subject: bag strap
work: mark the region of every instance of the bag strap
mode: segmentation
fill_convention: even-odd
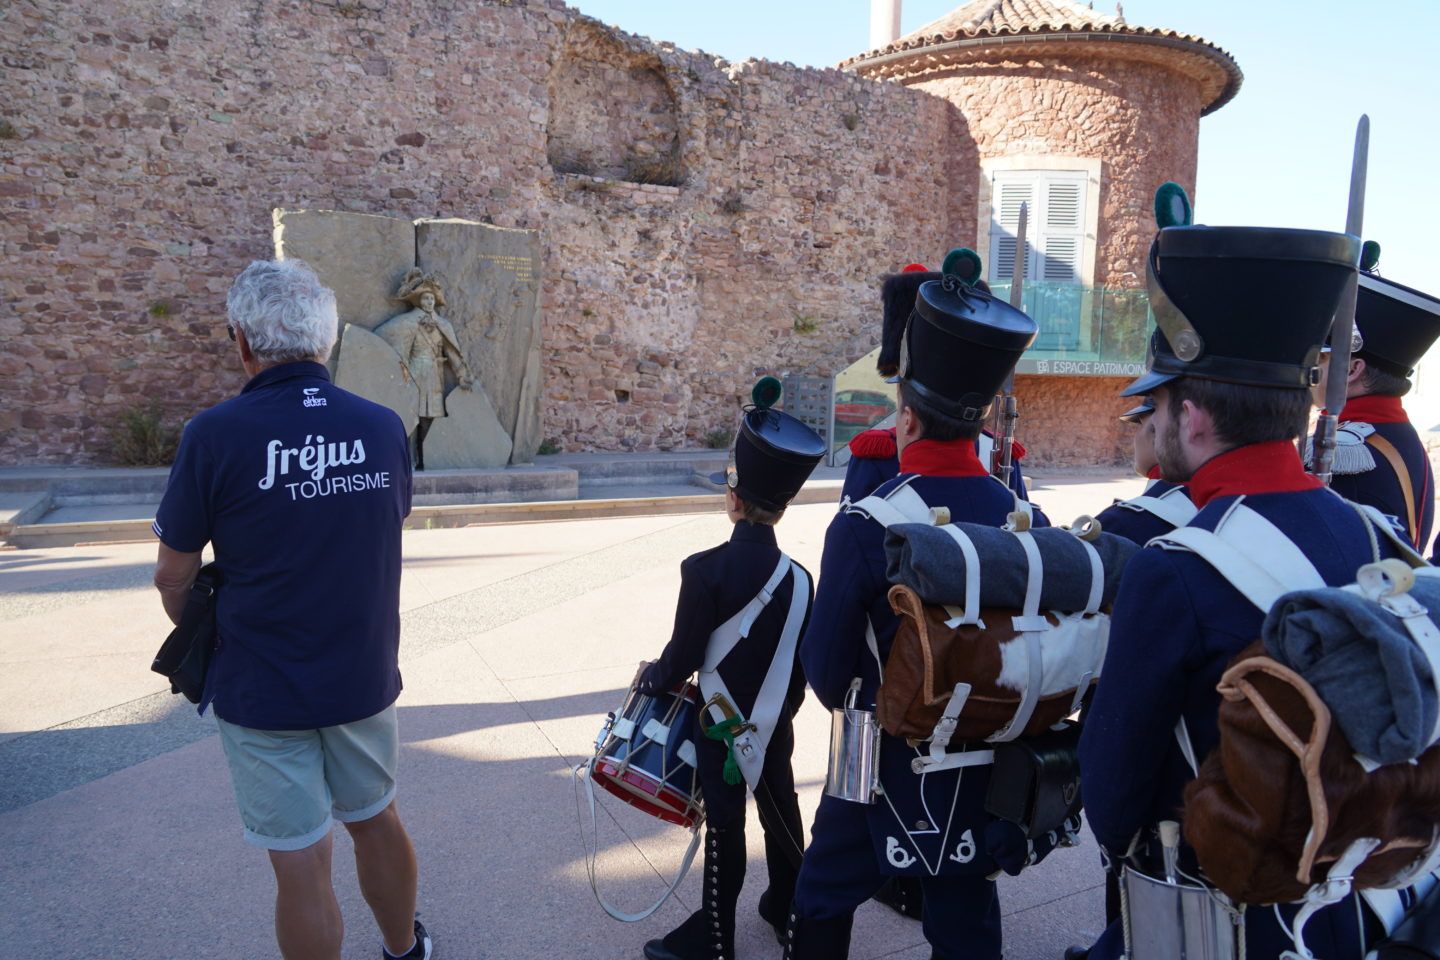
[[[1408,468],[1396,447],[1389,441],[1378,433],[1373,433],[1365,441],[1385,458],[1394,472],[1401,489],[1402,496],[1406,511],[1407,528],[1412,544],[1419,544],[1419,531],[1414,493]]]
[[[774,570],[758,594],[744,607],[712,632],[706,647],[706,654],[701,668],[701,672],[713,672],[738,643],[740,639],[747,637],[755,621],[771,600],[775,591],[791,568],[793,562],[782,552]]]
[[[883,496],[873,494],[844,508],[847,513],[859,513],[880,524],[885,528],[902,523],[928,523],[930,518],[930,507],[918,493],[910,487],[908,479]]]
[[[752,792],[757,788],[769,743],[777,726],[793,672],[795,653],[810,597],[810,579],[801,567],[782,555],[781,579],[787,571],[793,574],[792,597],[781,636],[747,721],[755,727],[734,737],[732,752],[736,764]],[[735,702],[717,668],[723,656],[711,663],[713,650],[707,649],[706,664],[699,673],[699,685],[708,702],[720,693],[732,706]],[[712,634],[711,647],[718,647],[717,640],[729,640],[735,630],[733,618]],[[774,589],[777,577],[773,577],[760,596]],[[729,642],[728,648],[733,650],[734,642]],[[719,712],[718,704],[711,709]]]
[[[1155,539],[1151,543],[1166,548],[1178,548],[1198,555],[1262,612],[1268,612],[1281,595],[1295,590],[1324,588],[1327,584],[1302,551],[1276,526],[1256,511],[1244,505],[1242,496],[1230,509],[1213,532],[1194,527],[1183,527]]]
[[[965,566],[965,595],[963,609],[957,614],[950,605],[945,609],[953,615],[946,623],[946,627],[953,628],[963,625],[975,625],[983,628],[983,623],[980,618],[980,565],[977,548],[969,535],[954,523],[945,525],[940,528],[953,539],[961,551]]]
[[[1176,527],[1183,527],[1190,523],[1199,510],[1184,492],[1182,487],[1176,487],[1156,497],[1146,494],[1121,502],[1117,506],[1139,512],[1146,512]]]

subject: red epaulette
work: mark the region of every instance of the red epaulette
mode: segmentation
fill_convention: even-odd
[[[864,459],[888,459],[896,456],[898,450],[896,440],[895,429],[874,429],[865,431],[853,437],[848,444],[852,456]]]

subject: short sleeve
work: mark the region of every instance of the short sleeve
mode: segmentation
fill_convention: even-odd
[[[210,541],[212,534],[214,464],[192,422],[184,431],[162,500],[152,526],[157,537],[168,547],[183,553],[199,552]]]

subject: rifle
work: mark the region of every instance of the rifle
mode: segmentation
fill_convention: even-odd
[[[1014,390],[1014,372],[1013,367],[1005,380],[997,409],[997,419],[994,450],[992,454],[991,472],[1008,487],[1010,483],[1013,466],[1013,441],[1018,414]],[[1019,212],[1009,303],[1017,310],[1021,309],[1025,268],[1028,203],[1022,203]]]
[[[1344,407],[1352,349],[1358,282],[1358,270],[1352,273],[1346,284],[1331,329],[1331,351],[1325,395],[1325,405],[1317,419],[1312,445],[1312,472],[1327,486],[1331,482],[1336,443],[1336,433],[1339,411]],[[1362,236],[1365,191],[1368,161],[1369,115],[1362,115],[1357,123],[1345,232],[1358,237]]]

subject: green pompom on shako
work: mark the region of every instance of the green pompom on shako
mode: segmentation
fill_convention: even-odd
[[[1379,263],[1381,254],[1381,248],[1379,242],[1372,240],[1368,240],[1363,242],[1359,270],[1370,272],[1375,270]]]
[[[774,376],[766,375],[759,379],[752,389],[751,396],[752,401],[757,409],[765,410],[773,407],[780,400],[783,388],[780,380]]]
[[[973,286],[980,279],[982,271],[982,262],[978,254],[973,249],[961,247],[953,249],[947,254],[942,264],[941,272],[945,275],[955,276],[967,286]]]
[[[1193,210],[1189,199],[1183,187],[1172,181],[1167,181],[1156,190],[1154,201],[1154,209],[1157,225],[1162,229],[1169,227],[1191,225],[1193,221]]]

